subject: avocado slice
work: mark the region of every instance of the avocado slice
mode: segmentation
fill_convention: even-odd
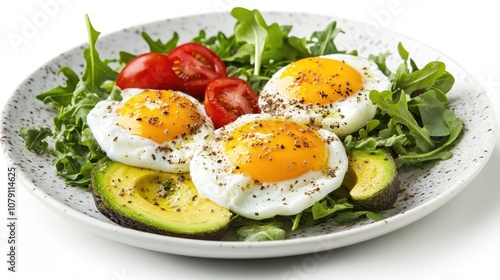
[[[125,227],[158,234],[201,239],[216,239],[222,236],[229,225],[231,214],[229,210],[205,198],[200,197],[188,174],[173,174],[129,166],[104,158],[96,164],[92,171],[91,178],[91,189],[98,210],[113,221]]]
[[[348,165],[349,167],[344,179],[343,185],[349,189],[349,194],[353,200],[362,206],[371,209],[384,210],[392,207],[397,196],[399,189],[398,170],[391,154],[387,151],[379,149],[372,150],[364,149],[352,149],[348,156]]]

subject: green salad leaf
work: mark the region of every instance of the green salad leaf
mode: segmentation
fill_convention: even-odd
[[[216,53],[220,57],[225,59],[226,63],[232,60],[231,58],[233,55],[235,49],[238,49],[238,44],[236,40],[234,35],[228,36],[222,32],[219,32],[215,35],[207,38],[206,30],[200,30],[198,35],[191,41],[204,45],[208,47]]]
[[[395,71],[391,71],[386,64],[386,60],[390,52],[369,56],[390,79],[392,83],[392,89],[380,92],[375,90],[370,92],[370,100],[379,107],[375,119],[379,121],[374,129],[373,123],[369,123],[356,134],[346,137],[344,143],[347,149],[366,147],[389,147],[395,155],[395,160],[398,166],[419,164],[426,161],[449,159],[452,155],[450,149],[452,145],[459,136],[463,128],[463,121],[449,109],[447,94],[454,84],[454,77],[448,72],[443,62],[433,61],[427,63],[421,68],[417,67],[417,63],[410,58],[410,54],[399,42],[398,52],[402,62]]]
[[[111,69],[108,64],[100,59],[96,46],[100,33],[93,28],[87,15],[85,19],[87,24],[89,39],[89,46],[83,52],[85,68],[80,79],[73,70],[64,66],[57,72],[66,76],[66,86],[57,86],[56,88],[40,94],[35,98],[53,106],[60,114],[53,119],[54,129],[37,127],[33,128],[21,128],[20,133],[26,144],[26,148],[39,154],[49,150],[55,157],[53,163],[58,174],[64,178],[67,184],[88,187],[90,180],[90,171],[94,164],[105,155],[95,140],[87,125],[86,118],[91,109],[100,101],[111,96],[116,99],[121,98],[120,91],[114,84],[118,73]],[[46,138],[51,136],[55,138],[54,148],[49,148]]]
[[[397,166],[402,166],[406,164],[412,165],[426,161],[435,160],[445,160],[451,158],[452,154],[449,150],[454,142],[457,140],[461,133],[463,128],[463,121],[458,117],[450,110],[444,110],[442,116],[445,124],[450,132],[449,136],[447,137],[445,142],[441,144],[438,148],[423,154],[415,153],[410,153],[402,155],[395,159]]]
[[[445,64],[442,62],[435,61],[429,63],[425,65],[423,69],[408,73],[404,71],[398,71],[394,80],[393,86],[398,88],[392,90],[401,90],[411,94],[412,93],[418,90],[426,90],[433,86],[435,82],[438,78],[444,74],[445,70]]]
[[[168,53],[177,46],[179,40],[179,36],[177,32],[174,32],[171,39],[163,43],[160,39],[154,40],[150,37],[150,35],[143,31],[141,35],[147,43],[151,52],[166,54]]]
[[[410,111],[408,110],[407,95],[403,92],[399,95],[399,99],[395,102],[393,102],[393,91],[387,91],[379,92],[375,90],[370,93],[370,99],[378,106],[380,110],[387,114],[391,117],[391,125],[395,126],[399,124],[403,125],[408,129],[407,134],[414,139],[416,147],[425,153],[434,147],[434,143],[430,137],[429,131],[425,127],[421,127],[414,118]]]
[[[268,222],[260,223],[253,221],[247,225],[240,227],[236,232],[240,238],[244,241],[265,241],[282,240],[285,238],[286,232],[282,227],[280,223],[276,222]]]
[[[379,55],[370,54],[368,58],[376,63],[379,69],[388,77],[389,77],[393,74],[386,64],[387,57],[391,55],[391,54],[388,50],[387,52],[378,54]]]
[[[59,109],[71,103],[73,96],[73,92],[75,91],[76,87],[79,82],[79,78],[77,74],[70,68],[65,65],[58,70],[58,74],[63,74],[66,78],[66,85],[64,86],[60,85],[51,90],[36,96],[37,99],[42,101],[46,104],[52,104],[53,107]]]
[[[302,58],[335,53],[348,53],[345,50],[338,50],[334,41],[337,35],[344,31],[336,27],[336,22],[329,23],[325,29],[313,32],[310,38],[291,36],[292,26],[286,25],[280,25],[276,23],[267,24],[261,13],[257,10],[253,10],[237,7],[230,12],[237,21],[232,35],[228,36],[220,32],[209,38],[203,30],[192,40],[207,46],[219,55],[222,60],[226,63],[228,76],[244,79],[253,87],[256,92],[260,92],[264,85],[275,72],[294,61]],[[356,55],[355,49],[348,52]]]
[[[374,221],[378,221],[384,219],[384,216],[376,212],[359,206],[352,202],[344,195],[341,197],[337,195],[330,195],[316,202],[309,208],[296,215],[293,219],[290,231],[294,231],[300,226],[311,226],[322,222],[328,219],[332,219],[339,224],[343,224],[355,221],[361,218],[368,218]]]
[[[89,38],[89,47],[84,50],[83,55],[86,62],[86,66],[81,79],[90,90],[101,98],[105,98],[109,94],[103,86],[109,81],[114,82],[119,74],[112,69],[104,62],[100,59],[98,51],[96,49],[96,43],[101,32],[96,31],[93,27],[87,14],[85,17],[85,21],[86,21]]]
[[[370,220],[377,221],[383,220],[385,217],[375,212],[371,211],[364,210],[361,210],[357,211],[343,211],[334,216],[333,219],[336,223],[342,224],[350,222],[356,220],[360,218],[365,217],[369,218]]]
[[[315,203],[311,208],[312,217],[316,220],[324,218],[332,215],[337,212],[342,211],[348,209],[353,209],[354,205],[348,201],[344,199],[340,201],[336,201],[328,198],[329,199],[324,199]]]
[[[346,51],[338,50],[336,46],[333,42],[337,35],[345,32],[341,29],[337,28],[337,24],[335,21],[326,26],[325,31],[316,31],[311,35],[311,41],[316,43],[310,47],[311,55],[314,56],[320,56],[328,54],[342,53],[346,53]],[[352,54],[356,54],[356,51],[353,51]]]
[[[52,132],[50,128],[38,126],[34,127],[24,127],[20,128],[20,133],[21,137],[25,140],[25,145],[27,149],[32,151],[38,154],[43,154],[47,149],[49,144],[46,140],[47,137],[52,136]]]
[[[143,31],[141,34],[142,37],[149,46],[149,51],[156,53],[166,54],[176,47],[179,41],[179,37],[178,33],[174,32],[171,39],[169,41],[163,42],[159,39],[154,40],[149,34]],[[137,56],[137,55],[129,53],[124,51],[120,51],[119,54],[120,58],[119,61],[124,65]]]
[[[253,53],[249,52],[250,59],[250,63],[254,64],[254,75],[259,75],[262,61],[262,56],[265,49],[266,42],[269,38],[269,42],[279,42],[279,40],[273,39],[273,32],[278,32],[275,24],[271,29],[265,22],[262,16],[258,10],[251,11],[243,8],[234,8],[231,13],[238,21],[235,27],[235,35],[237,42],[243,42],[251,48],[245,47],[242,48],[246,55],[248,49],[253,49]]]

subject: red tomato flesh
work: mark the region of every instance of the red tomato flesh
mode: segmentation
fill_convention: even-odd
[[[240,115],[255,113],[260,113],[261,111],[258,105],[258,96],[249,84],[245,81],[238,78],[225,77],[212,80],[206,87],[204,105],[206,111],[208,115],[212,120],[216,128],[221,127],[236,120]]]
[[[215,52],[204,46],[197,43],[190,42],[178,46],[166,55],[173,63],[173,69],[180,81],[177,90],[187,93],[200,100],[203,100],[207,84],[213,79],[226,76],[226,67],[224,63]]]
[[[172,68],[174,63],[166,57],[168,56],[158,53],[144,53],[136,57],[127,63],[124,68],[120,71],[115,84],[122,89],[131,88],[156,89],[172,89],[179,86],[179,80]]]

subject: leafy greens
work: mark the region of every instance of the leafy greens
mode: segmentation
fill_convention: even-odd
[[[389,147],[395,154],[395,160],[398,167],[419,164],[426,161],[449,159],[452,155],[450,151],[451,146],[460,135],[463,128],[463,121],[448,108],[448,100],[446,94],[453,87],[454,77],[447,71],[444,62],[432,61],[426,64],[423,68],[419,69],[414,61],[409,57],[409,53],[399,42],[398,52],[402,61],[396,72],[391,72],[385,64],[386,59],[389,53],[384,53],[377,56],[370,56],[391,80],[393,87],[389,90],[380,92],[375,90],[370,92],[370,100],[378,106],[378,111],[374,121],[378,123],[371,122],[356,135],[346,136],[345,143],[347,150],[357,147],[368,146],[373,148],[380,147]]]
[[[46,104],[50,104],[59,111],[59,115],[54,118],[54,132],[49,128],[38,127],[21,129],[20,134],[28,145],[27,148],[41,154],[49,148],[46,138],[52,135],[55,139],[54,147],[49,150],[55,157],[53,162],[58,174],[62,176],[67,184],[79,186],[88,186],[90,181],[90,172],[93,166],[98,160],[106,155],[100,148],[87,125],[86,118],[91,109],[100,101],[110,96],[115,100],[121,98],[119,89],[113,85],[118,73],[109,67],[107,62],[101,60],[96,49],[96,43],[100,33],[93,28],[87,15],[86,20],[89,36],[89,45],[83,52],[83,57],[86,64],[81,78],[71,69],[67,67],[62,67],[57,74],[63,74],[66,78],[66,86],[59,86],[35,97]]]
[[[398,166],[413,165],[432,160],[446,159],[452,156],[450,148],[459,137],[463,127],[462,121],[449,109],[446,94],[453,87],[454,77],[446,71],[445,63],[437,61],[429,62],[420,69],[400,42],[397,49],[402,62],[394,72],[385,64],[391,52],[369,56],[392,82],[392,89],[381,92],[374,90],[370,93],[370,100],[378,106],[377,116],[356,133],[343,139],[346,150],[365,148],[376,149],[382,147],[391,149]],[[53,119],[54,128],[40,127],[22,127],[19,132],[26,144],[26,148],[38,154],[48,151],[54,156],[53,165],[69,185],[88,187],[90,179],[90,171],[96,162],[105,156],[87,125],[86,116],[98,102],[105,99],[121,100],[120,89],[114,85],[120,68],[137,55],[122,51],[116,60],[102,60],[95,46],[100,34],[85,16],[90,44],[83,51],[85,67],[81,78],[70,67],[62,66],[57,73],[65,77],[65,83],[35,97],[58,110],[59,114]],[[293,27],[288,25],[268,24],[258,10],[250,10],[235,7],[230,13],[236,20],[233,34],[229,35],[220,32],[209,37],[203,29],[192,41],[205,45],[217,53],[227,66],[228,76],[244,79],[259,93],[271,76],[284,66],[301,58],[337,53],[357,54],[356,50],[339,50],[333,41],[343,32],[333,20],[325,29],[313,32],[310,38],[289,35]],[[236,225],[241,227],[236,231],[242,239],[254,241],[283,239],[286,233],[282,228],[285,223],[292,231],[300,225],[308,226],[331,218],[338,223],[344,223],[363,217],[375,220],[384,219],[381,215],[352,203],[347,197],[331,194],[294,217],[277,217],[269,221],[255,222],[240,218]],[[140,34],[151,51],[166,54],[176,47],[180,37],[175,31],[169,40],[153,39],[145,31]],[[117,70],[110,67],[111,62],[118,62]],[[54,144],[50,145],[49,137],[54,137]]]

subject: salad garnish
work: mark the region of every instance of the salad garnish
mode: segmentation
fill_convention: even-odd
[[[453,144],[459,139],[463,126],[463,121],[450,110],[446,94],[453,88],[454,76],[446,70],[446,65],[439,61],[431,61],[420,67],[400,42],[396,47],[401,61],[397,69],[390,69],[385,60],[393,54],[390,50],[369,56],[392,82],[392,89],[381,92],[374,90],[370,93],[370,100],[378,106],[376,117],[361,129],[343,140],[347,151],[360,148],[373,149],[382,148],[390,150],[398,167],[416,168],[428,161],[445,160],[451,157]],[[89,45],[83,50],[84,70],[81,76],[65,65],[57,73],[64,76],[66,82],[36,96],[38,100],[53,107],[58,113],[53,120],[53,127],[22,127],[19,132],[26,144],[27,149],[38,154],[51,153],[54,157],[53,164],[57,173],[64,178],[66,184],[79,187],[89,187],[91,169],[98,161],[106,156],[94,138],[87,124],[86,117],[90,110],[100,101],[105,99],[120,100],[121,96],[116,80],[122,67],[139,55],[121,51],[118,58],[101,59],[96,46],[101,32],[96,31],[86,15]],[[292,35],[292,25],[268,24],[259,11],[236,7],[230,12],[236,21],[233,34],[209,34],[203,29],[191,41],[209,48],[225,63],[228,77],[237,77],[249,83],[257,95],[273,74],[283,67],[298,59],[337,53],[357,55],[357,50],[339,50],[334,42],[343,31],[334,20],[326,25],[325,29],[315,31],[308,37],[297,37]],[[352,222],[363,216],[376,221],[385,218],[378,211],[364,208],[350,200],[348,196],[338,191],[315,203],[312,207],[292,217],[278,217],[263,221],[253,221],[237,216],[232,221],[242,239],[251,241],[284,239],[286,230],[294,230],[301,226],[309,226],[331,218],[338,223]],[[182,40],[176,32],[166,41],[162,38],[154,39],[144,30],[140,35],[151,53],[169,54]]]

